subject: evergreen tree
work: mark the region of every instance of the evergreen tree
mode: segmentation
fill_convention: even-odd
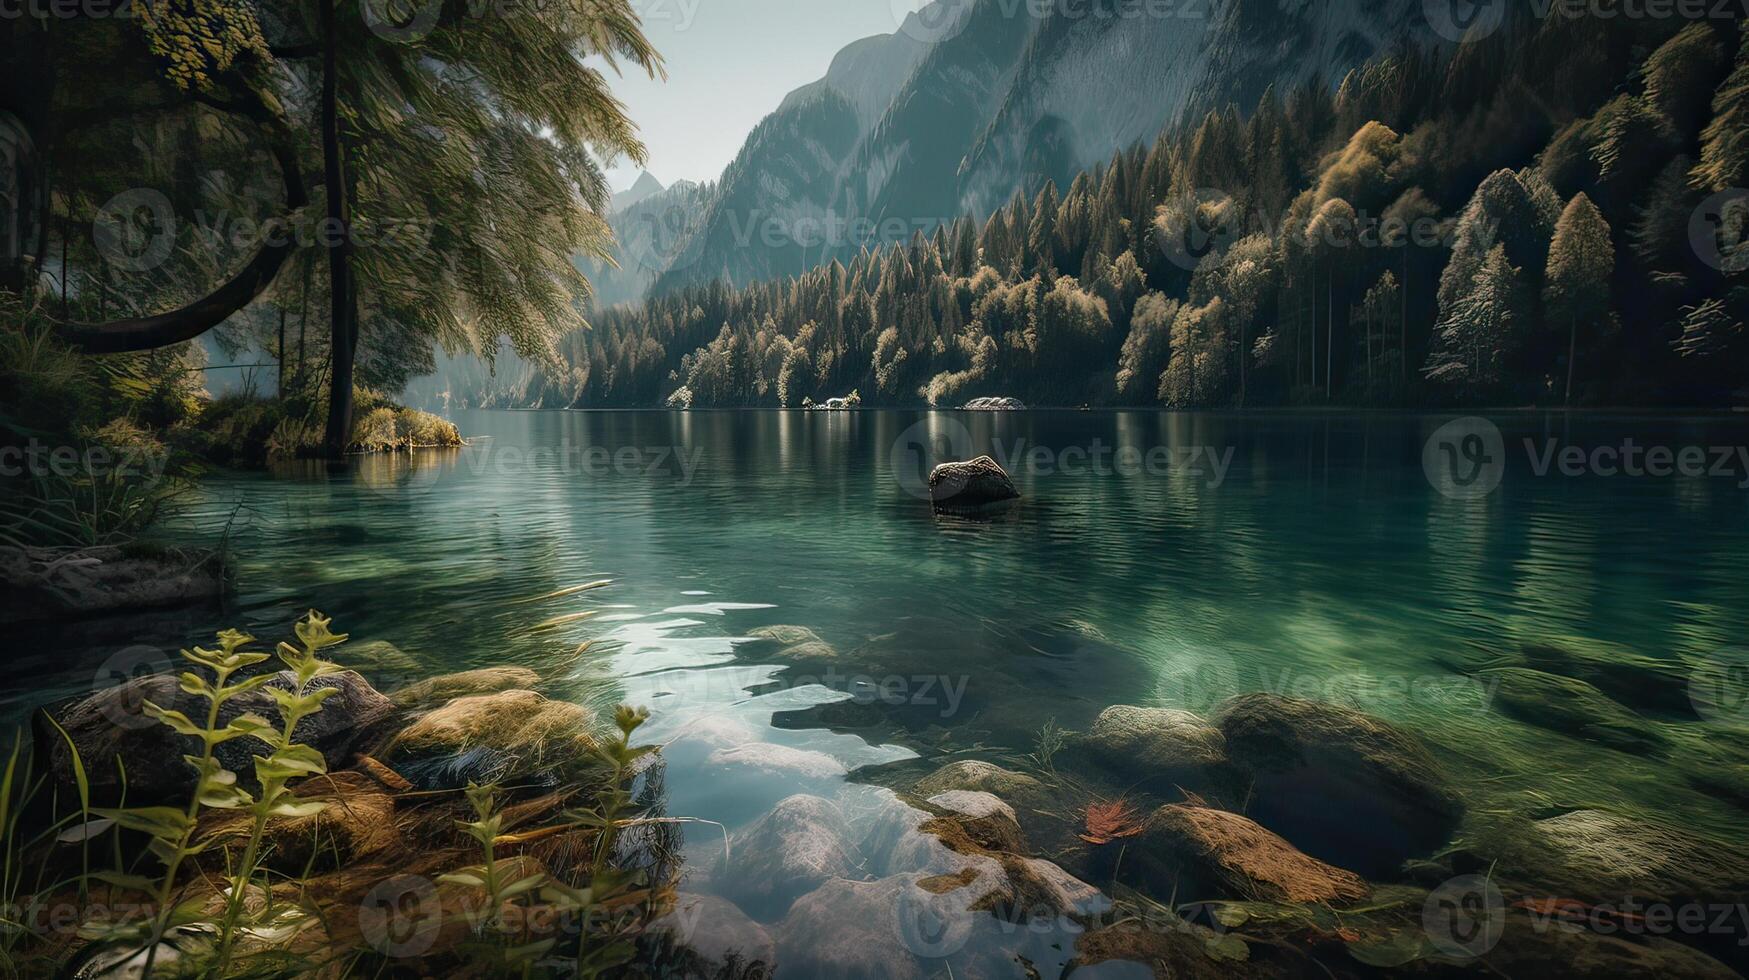
[[[1591,325],[1608,310],[1610,277],[1614,267],[1614,251],[1609,226],[1596,206],[1583,194],[1578,194],[1568,203],[1557,224],[1550,249],[1545,287],[1545,309],[1553,320],[1567,323],[1569,335],[1564,403],[1570,405],[1578,350],[1577,341],[1580,323]]]

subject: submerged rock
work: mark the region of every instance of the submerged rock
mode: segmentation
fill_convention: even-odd
[[[1227,757],[1226,741],[1221,732],[1195,713],[1176,709],[1114,705],[1101,712],[1089,730],[1072,741],[1071,748],[1102,768],[1121,775],[1126,786],[1137,786],[1156,792],[1168,792],[1177,787],[1203,794],[1225,795],[1233,781]]]
[[[1307,856],[1279,836],[1243,816],[1225,811],[1173,804],[1154,811],[1132,852],[1140,867],[1156,881],[1155,894],[1177,894],[1180,900],[1227,898],[1276,902],[1338,904],[1363,899],[1370,889],[1358,875]]]
[[[920,877],[911,874],[872,881],[831,880],[796,900],[777,932],[778,958],[786,976],[854,980],[921,980],[926,975],[911,949],[926,930],[941,923],[934,920],[935,898],[919,886]],[[951,932],[942,938],[944,946],[963,941],[971,923],[951,915],[945,923]],[[906,921],[912,909],[929,922]]]
[[[149,609],[173,608],[215,601],[223,592],[222,564],[212,551],[155,550],[96,547],[80,549],[10,548],[0,550],[0,624],[67,620]]]
[[[778,648],[777,656],[785,659],[809,662],[838,660],[840,655],[837,649],[806,627],[791,625],[774,625],[751,630],[748,635]]]
[[[1531,668],[1584,681],[1615,701],[1630,708],[1690,719],[1697,718],[1690,695],[1691,671],[1680,663],[1649,657],[1623,646],[1578,638],[1560,638],[1550,641],[1524,644],[1522,648],[1523,662]]]
[[[732,903],[717,896],[680,893],[669,911],[649,924],[648,931],[669,940],[667,948],[658,954],[653,965],[658,975],[707,978],[768,976],[776,963],[776,946],[770,935]]]
[[[914,796],[927,799],[949,791],[962,790],[992,794],[1012,808],[1021,827],[1028,837],[1041,844],[1054,838],[1064,830],[1064,818],[1057,813],[1061,805],[1057,794],[1036,778],[979,760],[960,760],[944,766],[917,782],[912,789]]]
[[[760,919],[780,915],[793,900],[832,878],[855,877],[857,862],[844,816],[835,804],[818,796],[797,794],[780,801],[773,810],[732,837],[727,866],[721,869],[726,894]]]
[[[489,694],[512,690],[525,690],[540,684],[540,675],[529,668],[507,666],[479,669],[442,675],[423,680],[396,691],[391,696],[397,705],[403,707],[418,707],[467,696]]]
[[[1406,859],[1430,854],[1448,841],[1466,809],[1437,763],[1417,739],[1389,724],[1344,707],[1267,693],[1253,693],[1228,699],[1212,718],[1226,739],[1229,757],[1249,776],[1254,793],[1248,812],[1257,822],[1283,836],[1306,853],[1373,879],[1396,871]]]
[[[1132,921],[1085,932],[1074,945],[1077,966],[1069,976],[1119,979],[1154,977],[1158,980],[1248,980],[1282,975],[1248,959],[1218,958],[1210,952],[1222,939],[1221,933],[1174,918],[1161,922]]]
[[[804,626],[780,624],[755,628],[749,631],[749,636],[770,641],[784,647],[793,646],[805,643],[824,642],[813,630]]]
[[[122,787],[117,762],[126,770],[126,795],[130,806],[183,801],[194,789],[194,772],[182,756],[201,754],[197,737],[180,735],[143,713],[144,702],[180,711],[192,719],[206,719],[208,700],[182,690],[176,676],[161,674],[133,679],[54,710],[53,715],[83,762],[94,803],[118,801]],[[340,769],[366,731],[392,716],[394,705],[354,671],[345,671],[316,678],[311,688],[334,690],[318,711],[301,719],[294,733],[295,740],[321,752],[331,769]],[[68,743],[40,711],[35,722],[35,744],[45,753],[49,774],[60,785],[71,788],[75,780]],[[262,743],[250,738],[234,738],[219,744],[214,751],[222,766],[236,773],[243,784],[253,786],[253,758]],[[218,716],[221,727],[247,711],[276,723],[280,716],[275,700],[265,688],[227,699]],[[297,680],[289,671],[281,671],[265,686],[292,690]]]
[[[1019,852],[1024,850],[1024,839],[1014,810],[1005,802],[989,792],[953,790],[931,796],[927,803],[954,817],[972,839],[987,849]]]
[[[931,472],[928,481],[931,501],[936,507],[953,508],[976,508],[1018,498],[1019,494],[1009,476],[995,460],[988,456],[982,456],[968,462],[951,462],[938,465]]]
[[[1499,943],[1475,964],[1440,969],[1429,964],[1419,972],[1441,977],[1475,976],[1481,969],[1503,977],[1552,977],[1593,980],[1740,980],[1739,973],[1702,951],[1656,935],[1640,935],[1630,938],[1600,934],[1575,925],[1548,925],[1511,911],[1501,927]]]
[[[1618,704],[1584,681],[1524,668],[1502,668],[1483,672],[1481,677],[1496,682],[1494,698],[1502,712],[1528,724],[1602,744],[1625,752],[1644,753],[1661,749],[1664,740],[1652,723]]]
[[[333,660],[374,679],[381,685],[386,677],[395,680],[410,679],[421,673],[422,669],[418,660],[389,641],[376,641],[350,642],[333,652]]]
[[[1553,894],[1593,902],[1618,902],[1630,895],[1675,902],[1698,899],[1740,901],[1749,895],[1749,852],[1668,825],[1614,811],[1587,808],[1523,824],[1503,826],[1473,847],[1477,861],[1497,861],[1502,871]]]
[[[822,752],[799,749],[773,743],[755,741],[713,751],[706,761],[707,765],[715,767],[746,766],[766,772],[813,779],[827,779],[844,775],[846,771],[844,765],[835,758]]]

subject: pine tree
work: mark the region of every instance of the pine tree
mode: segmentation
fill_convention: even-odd
[[[1571,404],[1577,354],[1577,339],[1580,323],[1593,323],[1609,307],[1609,283],[1614,266],[1614,250],[1607,222],[1591,200],[1581,192],[1569,202],[1557,223],[1550,250],[1545,287],[1545,310],[1551,318],[1568,325],[1569,337],[1564,404]]]

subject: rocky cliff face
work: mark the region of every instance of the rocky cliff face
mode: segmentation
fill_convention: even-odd
[[[1415,0],[1178,0],[1145,4],[1137,0],[1089,0],[1087,4],[1040,6],[1008,0],[946,0],[894,34],[863,39],[839,53],[826,77],[791,94],[754,132],[713,193],[683,202],[684,213],[669,209],[652,288],[658,291],[723,277],[739,284],[798,272],[868,246],[904,239],[964,214],[985,215],[1019,189],[1033,192],[1047,180],[1065,181],[1131,144],[1151,139],[1165,126],[1232,104],[1248,110],[1270,85],[1338,84],[1347,71],[1386,50],[1438,42]]]

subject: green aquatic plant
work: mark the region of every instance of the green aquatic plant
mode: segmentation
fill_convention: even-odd
[[[254,879],[268,822],[274,817],[297,818],[315,815],[327,805],[321,802],[290,799],[288,784],[293,780],[327,773],[326,761],[320,750],[294,741],[295,728],[302,719],[321,710],[322,702],[338,689],[310,687],[317,678],[339,672],[341,668],[320,658],[320,652],[344,642],[348,636],[331,632],[331,620],[312,611],[293,628],[300,645],[280,643],[276,652],[293,676],[295,687],[290,690],[278,687],[264,688],[276,703],[281,719],[280,728],[257,731],[254,736],[268,747],[268,755],[254,758],[254,769],[260,792],[247,805],[253,819],[242,857],[230,875],[227,904],[219,929],[214,976],[223,976],[233,950],[247,892]],[[294,914],[281,913],[265,924],[274,930],[295,930],[300,924]],[[238,790],[241,799],[249,795]]]
[[[149,836],[148,850],[163,867],[157,878],[129,873],[122,867],[91,876],[114,886],[152,896],[152,913],[148,919],[88,921],[79,932],[83,938],[104,944],[136,944],[146,950],[144,972],[150,974],[163,941],[173,931],[211,936],[211,975],[224,976],[242,931],[269,939],[294,933],[301,925],[301,913],[292,908],[270,909],[244,922],[245,899],[254,884],[268,821],[275,817],[305,817],[320,811],[325,803],[290,799],[287,785],[294,779],[327,772],[322,753],[293,739],[298,722],[319,710],[333,689],[311,689],[316,678],[340,669],[318,658],[318,652],[347,638],[330,630],[331,621],[312,610],[294,629],[300,645],[280,644],[278,653],[294,680],[291,688],[269,686],[281,676],[268,672],[231,681],[240,672],[270,659],[270,654],[244,649],[256,639],[236,629],[219,632],[217,650],[197,646],[181,654],[211,677],[187,670],[179,676],[179,690],[206,701],[205,716],[199,723],[181,711],[146,701],[142,710],[157,722],[198,741],[201,754],[183,756],[196,775],[194,790],[186,807],[156,806],[91,809],[98,818]],[[203,897],[177,901],[179,871],[209,845],[195,835],[204,810],[247,810],[254,818],[240,858],[225,874],[225,906],[216,921],[207,914]],[[267,754],[253,756],[258,791],[251,795],[217,757],[217,746],[237,738],[252,738],[264,744]],[[279,707],[279,727],[254,712],[243,712],[221,726],[221,711],[227,702],[264,689]]]
[[[504,904],[520,896],[528,895],[549,882],[548,876],[539,872],[509,878],[499,864],[495,844],[501,835],[503,819],[497,805],[498,788],[495,784],[480,785],[470,781],[464,792],[475,815],[474,821],[457,821],[458,827],[479,844],[483,860],[481,864],[442,875],[438,881],[478,888],[483,894],[486,915],[477,926],[481,930],[507,935],[510,930],[503,917]],[[477,955],[513,972],[524,972],[551,950],[557,939],[551,937],[519,945],[494,944],[474,947]]]
[[[573,975],[580,978],[599,977],[630,961],[636,952],[632,927],[624,918],[613,915],[648,898],[646,875],[641,869],[624,870],[613,866],[621,830],[629,823],[624,815],[636,805],[630,789],[638,760],[657,750],[652,746],[632,746],[632,734],[650,717],[647,709],[621,705],[615,711],[616,736],[602,741],[597,751],[609,769],[607,780],[596,793],[594,807],[570,811],[565,815],[572,825],[595,832],[588,884],[578,889],[556,881],[550,882],[543,895],[561,910],[584,915],[586,921],[601,921],[604,934],[592,938],[586,929],[579,931]]]

